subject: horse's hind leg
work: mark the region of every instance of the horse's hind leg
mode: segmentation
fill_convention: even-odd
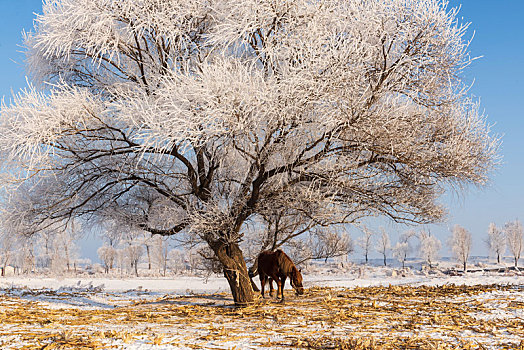
[[[268,276],[270,283],[270,294],[271,294],[273,290],[272,281],[275,281],[277,284],[277,291],[276,298],[278,298],[278,294],[280,286],[280,279],[278,276],[278,275],[273,274],[269,274]]]
[[[273,290],[274,292],[273,285],[273,280],[272,278],[268,278],[270,290],[269,293],[270,297],[274,296],[273,295]]]
[[[261,286],[261,294],[262,298],[266,298],[264,296],[265,287],[265,285],[267,278],[267,277],[264,273],[260,272],[259,271],[259,275]]]

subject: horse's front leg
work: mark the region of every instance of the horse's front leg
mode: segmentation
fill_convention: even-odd
[[[274,296],[273,295],[273,290],[274,292],[273,285],[273,279],[271,278],[268,279],[269,283],[270,290],[269,293],[270,297]]]
[[[283,304],[284,300],[284,294],[283,290],[285,285],[285,283],[287,276],[283,276],[281,280],[281,287],[280,285],[281,291],[281,301]]]
[[[282,289],[282,284],[280,278],[279,278],[275,279],[275,280],[277,284],[277,289],[276,296],[277,300],[279,296],[279,292],[280,294]]]

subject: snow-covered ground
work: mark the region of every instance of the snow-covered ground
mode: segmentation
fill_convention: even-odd
[[[132,291],[142,294],[161,294],[184,295],[207,293],[220,293],[230,291],[226,280],[220,276],[214,275],[209,277],[195,277],[187,276],[150,278],[146,277],[133,278],[87,277],[70,277],[66,278],[54,277],[33,277],[13,276],[0,278],[0,287],[3,291],[11,289],[26,290],[45,289],[54,290],[60,292],[83,290],[123,293]],[[363,267],[353,273],[316,272],[309,274],[304,274],[304,284],[306,288],[316,286],[349,288],[374,286],[403,285],[417,286],[422,285],[435,286],[449,284],[466,285],[489,284],[524,284],[524,271],[519,273],[511,271],[506,273],[487,272],[477,272],[454,276],[446,275],[440,272],[431,272],[427,273],[419,272],[401,275],[402,271],[385,268],[370,268]],[[256,276],[254,280],[258,283]]]
[[[454,271],[454,265],[450,263],[441,263],[438,269],[423,269],[416,265],[409,266],[405,269],[398,267],[389,267],[354,264],[317,263],[309,265],[303,273],[305,287],[321,286],[351,288],[384,285],[408,285],[415,286],[424,285],[433,286],[449,284],[465,285],[488,284],[524,284],[524,268],[520,272],[508,267],[506,272],[492,271],[496,268],[505,268],[495,265],[485,265],[481,267],[470,267],[476,271],[463,274],[459,269]],[[106,276],[54,277],[21,275],[23,276],[14,276],[0,277],[0,289],[47,289],[61,291],[89,290],[121,293],[129,291],[138,291],[144,294],[161,294],[184,295],[207,293],[220,293],[230,291],[227,282],[222,276],[216,275],[205,277],[190,276],[160,277]],[[456,271],[456,275],[447,273]],[[258,276],[254,279],[258,284]]]
[[[226,349],[236,347],[241,349],[276,348],[336,348],[337,344],[359,349],[373,344],[362,343],[363,339],[379,345],[390,344],[412,346],[427,348],[438,345],[444,348],[465,347],[470,342],[487,348],[516,347],[524,344],[524,273],[515,270],[497,271],[478,271],[456,276],[445,274],[450,266],[442,266],[437,270],[407,269],[349,264],[343,265],[317,263],[309,266],[304,273],[305,296],[297,297],[288,292],[286,304],[276,303],[274,299],[258,300],[257,304],[242,311],[233,308],[227,282],[220,276],[203,277],[137,278],[97,277],[60,278],[16,276],[0,278],[0,349],[37,348],[52,344],[66,348],[109,348],[113,346],[122,349],[180,349],[199,348]]]

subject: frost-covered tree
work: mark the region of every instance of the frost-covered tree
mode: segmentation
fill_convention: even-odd
[[[409,244],[406,242],[402,242],[398,241],[392,249],[393,258],[394,256],[398,261],[402,262],[402,267],[405,268],[405,262],[407,258],[408,253],[409,255],[410,248]]]
[[[151,240],[151,253],[154,264],[162,274],[164,277],[166,274],[168,266],[169,254],[169,243],[166,238],[158,235],[154,235]]]
[[[23,236],[18,239],[18,244],[17,249],[15,253],[14,259],[15,265],[19,272],[28,273],[34,271],[35,265],[35,256],[36,258],[35,249],[35,236],[31,237]]]
[[[112,270],[116,261],[118,257],[118,253],[116,249],[110,245],[104,244],[104,245],[98,248],[97,253],[104,267],[105,272],[108,273]]]
[[[78,248],[76,241],[78,238],[80,227],[79,223],[71,221],[69,225],[63,226],[54,225],[40,232],[34,236],[35,240],[35,259],[36,267],[41,268],[48,269],[52,272],[57,273],[63,273],[65,270],[70,271],[74,262],[78,256]]]
[[[186,266],[184,257],[184,253],[178,249],[173,249],[169,251],[168,256],[168,263],[170,270],[174,273],[185,272],[186,270]]]
[[[497,264],[501,262],[500,260],[506,249],[506,237],[504,231],[497,227],[494,223],[490,223],[488,230],[488,237],[486,242],[490,251],[491,252],[496,255],[497,259]]]
[[[396,245],[392,248],[393,256],[397,259],[402,262],[403,269],[405,266],[405,262],[407,259],[409,254],[413,251],[413,247],[411,243],[411,239],[417,236],[417,234],[415,230],[410,229],[403,232],[399,235],[399,240]]]
[[[378,237],[376,251],[383,255],[383,259],[384,265],[385,267],[387,264],[387,254],[391,247],[391,243],[389,235],[386,230],[382,227],[380,229],[381,233]]]
[[[333,231],[328,232],[322,232],[317,235],[317,241],[314,250],[315,252],[314,257],[315,259],[324,258],[326,262],[328,258],[335,257],[347,257],[354,249],[353,242],[351,238],[347,232],[343,232],[341,233]]]
[[[68,272],[71,270],[73,262],[77,259],[79,255],[78,246],[76,242],[79,236],[79,232],[81,231],[81,226],[79,222],[74,222],[69,224],[66,228],[56,232],[53,242],[54,250],[54,256],[59,258],[63,263]]]
[[[12,198],[3,202],[11,218],[23,218],[23,231],[28,234],[72,217],[104,217],[160,235],[188,235],[205,243],[220,262],[237,306],[253,302],[253,294],[239,241],[250,228],[248,223],[277,209],[295,211],[304,222],[316,226],[353,222],[367,215],[384,215],[400,222],[434,222],[445,214],[437,199],[449,185],[484,184],[497,159],[498,140],[491,136],[477,105],[468,98],[461,72],[471,61],[464,36],[467,26],[457,22],[457,12],[440,0],[307,1],[239,0],[210,1],[194,0],[50,0],[43,3],[43,14],[36,17],[34,30],[25,36],[28,70],[37,87],[30,86],[1,109],[0,138],[5,184],[34,181],[25,199],[15,194],[22,186],[7,187]],[[15,197],[31,205],[19,205]]]
[[[138,278],[138,265],[142,256],[143,256],[144,250],[142,245],[131,242],[130,242],[123,248],[123,252],[125,255],[126,260],[129,264],[130,268],[134,271],[136,277],[137,275]]]
[[[38,233],[37,237],[37,266],[43,268],[49,268],[51,264],[51,260],[53,249],[53,242],[54,234],[52,229],[46,229],[48,230],[43,230]]]
[[[419,240],[419,255],[428,265],[431,269],[433,264],[438,257],[442,245],[440,241],[436,237],[431,235],[430,233],[423,230],[419,232],[418,236]]]
[[[120,274],[123,275],[125,271],[127,271],[129,265],[128,261],[124,248],[116,248],[116,261],[120,271]]]
[[[0,265],[2,268],[2,276],[4,275],[6,268],[8,264],[12,264],[15,256],[15,252],[17,245],[18,237],[14,237],[11,235],[5,233],[7,232],[0,231]]]
[[[467,261],[469,257],[471,249],[472,241],[472,236],[470,232],[463,227],[459,225],[455,225],[452,230],[452,234],[448,242],[450,248],[458,262],[463,265],[464,272],[468,271],[467,270]]]
[[[366,265],[368,262],[368,256],[371,250],[373,242],[373,238],[375,235],[375,233],[365,226],[362,226],[363,236],[359,237],[357,241],[357,245],[361,248],[364,254]]]
[[[514,266],[518,268],[518,261],[520,258],[522,251],[524,247],[524,231],[521,222],[518,220],[514,220],[516,221],[506,223],[504,229],[506,237],[508,250],[511,252],[514,258]]]
[[[152,235],[147,232],[144,233],[146,234],[141,240],[145,248],[148,266],[148,270],[152,270],[152,249],[154,244],[153,242],[154,240]]]

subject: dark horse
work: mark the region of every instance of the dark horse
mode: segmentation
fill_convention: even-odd
[[[290,258],[281,250],[273,251],[265,251],[261,252],[257,259],[257,264],[256,269],[259,275],[261,286],[261,294],[263,298],[264,296],[265,283],[269,282],[270,286],[270,295],[272,295],[273,288],[272,285],[272,279],[277,283],[277,293],[276,297],[278,298],[280,292],[282,303],[284,300],[284,296],[283,291],[286,279],[290,277],[291,284],[297,295],[302,295],[304,291],[302,283],[302,276],[300,270],[298,270]]]

